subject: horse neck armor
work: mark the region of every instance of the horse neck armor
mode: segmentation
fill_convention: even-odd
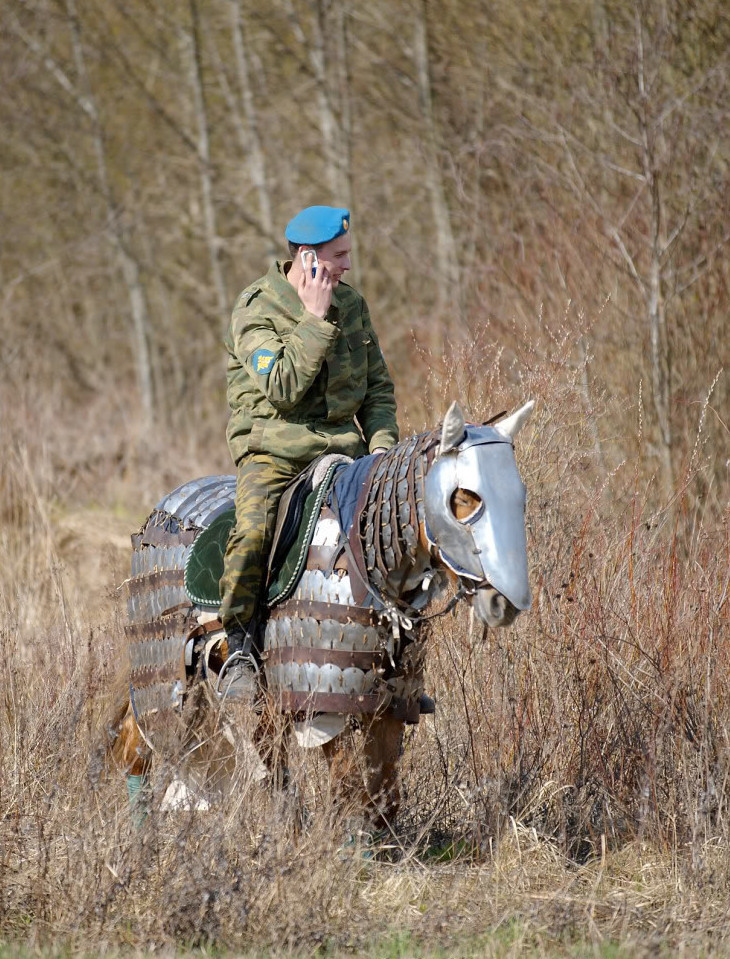
[[[359,525],[367,577],[387,606],[389,595],[398,594],[400,590],[392,588],[394,575],[402,586],[409,574],[419,565],[419,524],[425,520],[424,483],[429,461],[437,442],[436,434],[429,432],[414,436],[383,454],[370,479],[366,502],[360,514]]]

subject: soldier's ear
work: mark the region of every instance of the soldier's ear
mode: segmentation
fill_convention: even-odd
[[[439,448],[439,456],[454,449],[463,441],[465,435],[466,429],[465,417],[461,408],[457,402],[453,401],[446,414],[442,428],[441,437]]]

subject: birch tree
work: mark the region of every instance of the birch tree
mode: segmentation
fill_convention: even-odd
[[[414,59],[420,110],[422,122],[425,178],[431,202],[436,258],[433,268],[438,280],[437,284],[439,312],[445,314],[456,312],[456,320],[462,320],[463,306],[456,244],[452,228],[446,188],[441,168],[442,141],[434,109],[432,84],[429,59],[428,26],[428,0],[416,0],[414,12]]]
[[[93,145],[96,185],[105,207],[106,217],[106,235],[115,252],[121,278],[127,291],[133,334],[134,353],[136,360],[137,382],[146,428],[152,424],[155,407],[150,349],[150,318],[140,263],[136,257],[130,235],[125,228],[122,212],[114,194],[109,173],[109,164],[104,127],[95,91],[87,67],[87,58],[82,26],[74,0],[65,0],[65,7],[60,10],[70,34],[75,75],[50,52],[43,41],[24,28],[18,18],[12,15],[9,21],[10,27],[37,59],[38,62],[76,107],[78,114],[87,124]]]
[[[264,148],[260,130],[261,124],[254,94],[249,62],[246,14],[241,0],[231,0],[231,27],[235,57],[239,96],[246,122],[245,128],[240,119],[240,111],[234,107],[232,112],[240,145],[247,159],[250,178],[256,192],[262,231],[266,239],[266,256],[271,263],[276,257],[276,246],[271,196]]]
[[[217,311],[222,327],[228,322],[229,305],[221,258],[223,242],[218,232],[217,218],[213,192],[213,171],[210,148],[209,119],[203,73],[203,57],[200,14],[197,0],[189,0],[190,32],[182,40],[189,49],[189,71],[198,136],[197,143],[197,157],[199,169],[205,240],[208,251],[212,280],[216,298]]]

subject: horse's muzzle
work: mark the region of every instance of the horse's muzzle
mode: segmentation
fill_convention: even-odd
[[[479,619],[488,626],[493,628],[509,626],[515,619],[519,611],[506,597],[490,585],[476,590],[473,597],[473,607]]]

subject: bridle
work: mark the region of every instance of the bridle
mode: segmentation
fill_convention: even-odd
[[[419,539],[417,529],[425,521],[424,492],[425,477],[439,442],[439,431],[431,431],[413,436],[406,444],[398,444],[379,458],[366,478],[358,509],[353,518],[353,531],[357,530],[363,548],[364,570],[353,548],[352,537],[341,531],[337,551],[343,550],[347,558],[348,572],[372,600],[379,616],[390,621],[395,633],[400,627],[409,631],[425,623],[445,616],[464,598],[473,598],[479,588],[490,585],[486,579],[479,582],[468,582],[457,573],[459,587],[443,608],[430,613],[421,612],[388,589],[388,579],[401,565],[405,565],[402,583],[416,562]],[[428,556],[443,563],[437,546],[427,542]],[[332,506],[338,514],[336,491],[332,489]]]

